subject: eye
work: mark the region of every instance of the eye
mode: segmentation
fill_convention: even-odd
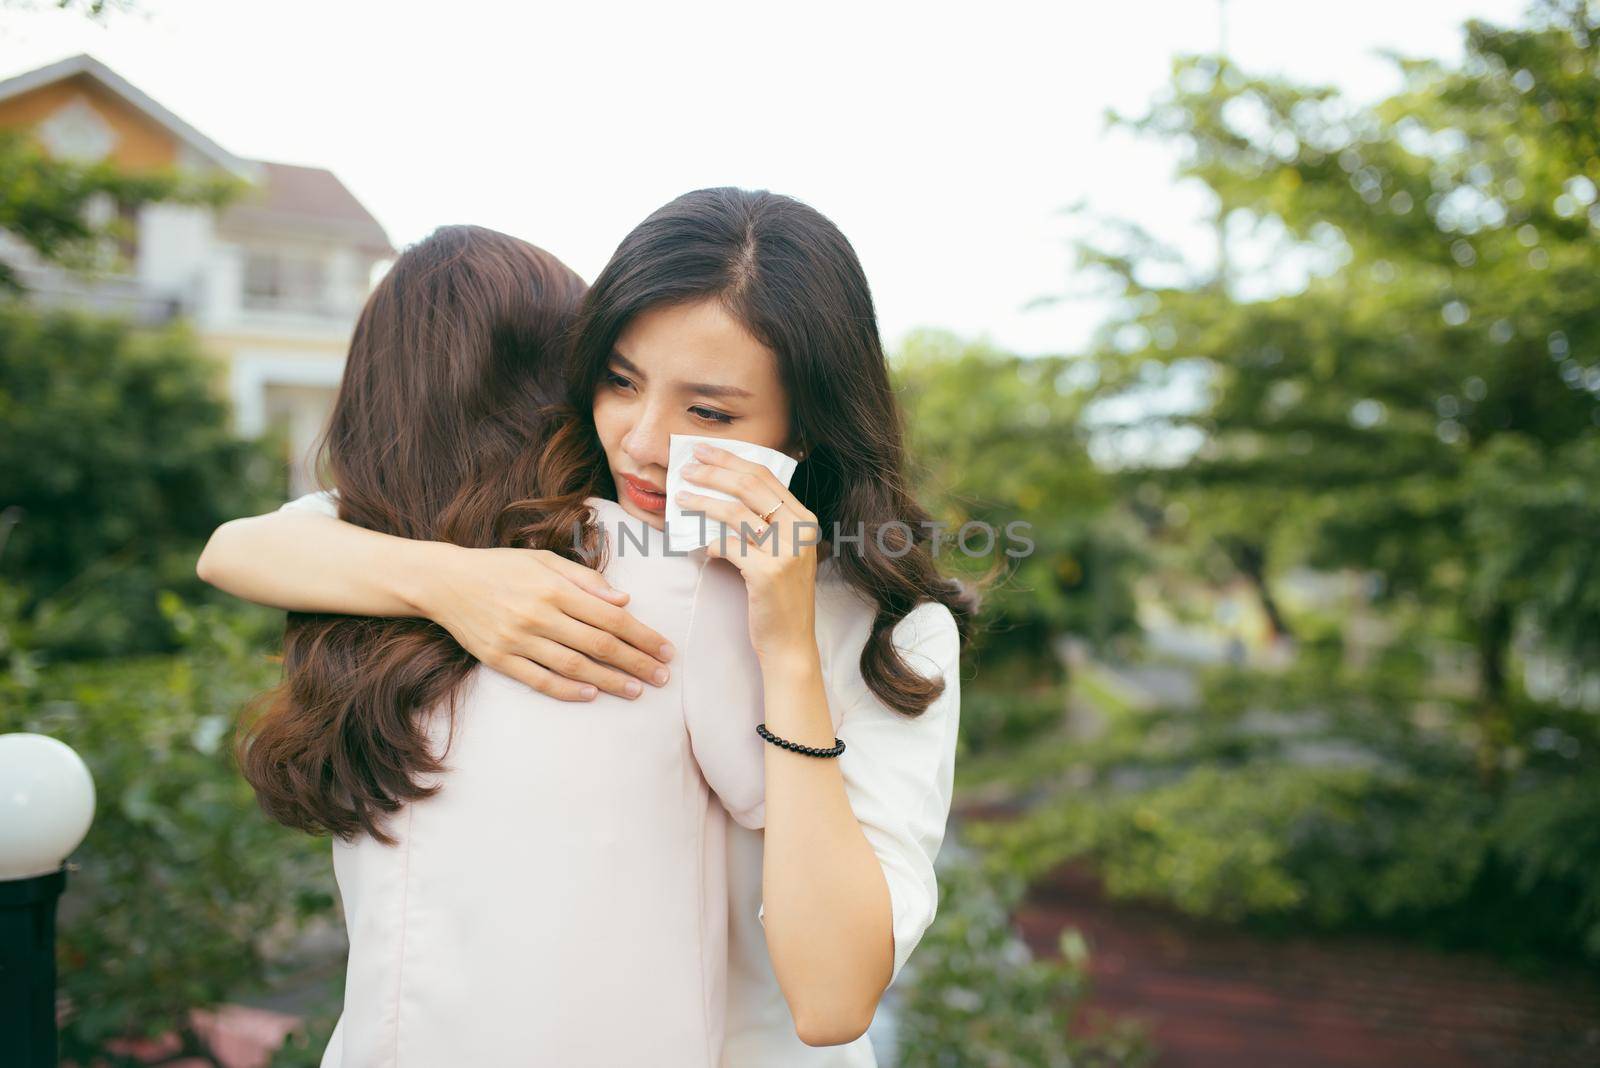
[[[619,387],[624,387],[631,384],[626,378],[612,371],[605,372],[605,381],[609,384]]]
[[[690,408],[691,413],[695,414],[699,417],[709,422],[728,424],[733,421],[733,417],[727,415],[713,410],[701,407]]]

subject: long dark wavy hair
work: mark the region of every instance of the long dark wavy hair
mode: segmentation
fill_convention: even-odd
[[[807,449],[791,482],[798,499],[817,516],[823,534],[866,532],[860,544],[841,538],[836,557],[841,576],[878,607],[859,665],[865,683],[887,706],[912,717],[921,714],[944,689],[943,679],[924,677],[902,659],[892,643],[892,630],[914,607],[931,599],[949,607],[966,647],[980,600],[979,588],[941,575],[934,563],[928,514],[909,493],[903,412],[893,394],[868,282],[854,249],[832,221],[799,200],[770,192],[724,187],[691,191],[660,208],[627,235],[586,295],[571,346],[564,402],[539,463],[541,497],[520,504],[518,511],[533,522],[523,533],[529,542],[560,552],[579,528],[589,544],[592,519],[583,503],[585,496],[617,497],[610,470],[593,422],[592,407],[617,339],[634,317],[652,307],[714,299],[777,357],[780,376],[790,399],[792,433]]]
[[[324,482],[337,488],[339,518],[387,534],[475,547],[526,545],[520,534],[529,523],[515,506],[537,485],[535,469],[551,412],[562,408],[562,353],[585,290],[583,280],[552,255],[526,242],[479,226],[446,226],[405,251],[375,288],[356,322],[336,402],[318,454]],[[453,727],[456,691],[476,663],[444,628],[426,620],[290,613],[286,624],[282,681],[251,705],[237,737],[236,756],[265,813],[286,826],[347,839],[363,831],[388,844],[383,819],[402,805],[435,792],[417,778],[442,769],[418,714],[446,701]]]

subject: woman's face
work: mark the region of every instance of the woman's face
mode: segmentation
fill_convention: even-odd
[[[736,438],[787,452],[790,434],[789,399],[779,379],[776,355],[754,337],[713,297],[692,303],[653,307],[635,316],[620,335],[594,397],[593,420],[624,510],[659,530],[665,526],[665,489],[670,433]]]

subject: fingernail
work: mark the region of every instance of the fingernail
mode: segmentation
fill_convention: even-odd
[[[629,697],[637,697],[642,690],[642,686],[637,681],[629,680],[625,685],[625,691]]]
[[[595,687],[586,685],[580,691],[583,698],[586,700],[594,698],[597,694],[597,690]]]
[[[670,660],[675,654],[674,646],[670,643],[664,643],[660,649],[661,659],[666,660]]]
[[[660,668],[655,671],[652,676],[654,682],[658,685],[663,685],[669,680],[669,672],[664,668]]]

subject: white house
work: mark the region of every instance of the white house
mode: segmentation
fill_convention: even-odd
[[[299,493],[310,486],[309,451],[325,422],[342,370],[351,328],[371,285],[376,266],[395,254],[383,227],[329,170],[236,157],[86,54],[0,81],[0,128],[28,128],[53,155],[83,160],[109,160],[128,170],[165,168],[234,175],[248,183],[248,193],[223,209],[160,204],[144,206],[132,219],[134,236],[107,270],[88,277],[38,263],[23,246],[0,233],[0,254],[17,269],[33,300],[81,305],[155,323],[186,316],[219,364],[220,384],[232,400],[238,432],[251,437],[277,425],[288,433],[289,492]]]

